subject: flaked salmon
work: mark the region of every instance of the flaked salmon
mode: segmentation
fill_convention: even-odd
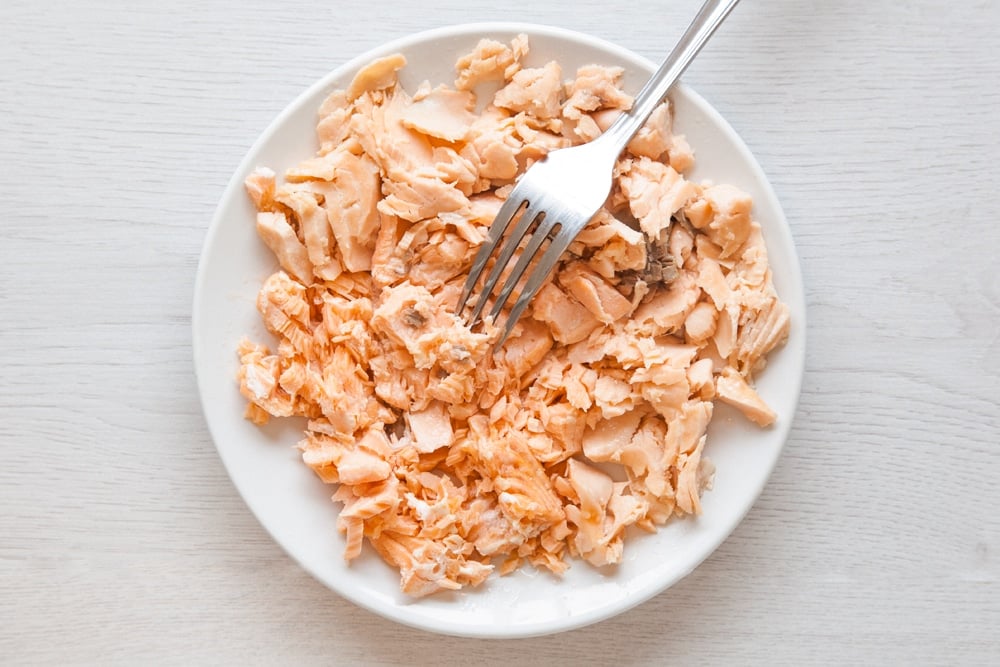
[[[558,62],[526,67],[527,38],[521,35],[508,44],[485,39],[457,63],[455,87],[422,85],[411,95],[398,83],[406,58],[392,55],[363,67],[347,88],[330,93],[317,113],[317,152],[278,175],[261,167],[245,178],[258,234],[277,259],[277,269],[261,286],[256,306],[274,344],[241,341],[238,379],[249,420],[262,425],[273,417],[304,416],[308,423],[299,447],[303,461],[326,483],[338,486],[331,499],[342,506],[335,525],[344,536],[347,561],[361,556],[366,544],[400,572],[401,590],[412,597],[474,585],[527,564],[561,575],[575,557],[600,568],[621,563],[630,525],[650,532],[673,518],[701,513],[701,495],[713,482],[708,429],[718,399],[765,427],[778,417],[754,389],[753,376],[789,334],[790,314],[774,290],[764,242],[749,195],[729,185],[701,185],[685,178],[694,156],[684,137],[673,132],[673,107],[662,103],[629,145],[616,170],[616,184],[606,204],[574,242],[502,349],[493,351],[494,327],[472,330],[453,312],[471,261],[518,174],[551,150],[596,138],[633,102],[621,88],[622,69],[595,65],[580,68],[568,82]],[[490,95],[476,112],[479,84],[492,84]]]

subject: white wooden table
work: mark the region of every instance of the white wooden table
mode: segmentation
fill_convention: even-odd
[[[320,585],[289,559],[256,522],[228,480],[201,418],[191,360],[190,314],[195,271],[206,228],[225,183],[254,138],[291,99],[326,71],[374,45],[416,30],[472,20],[529,20],[591,32],[659,60],[695,9],[696,0],[623,3],[541,0],[494,3],[382,1],[371,3],[153,2],[0,1],[0,319],[0,663],[436,664],[1000,663],[1000,280],[996,255],[1000,239],[1000,4],[984,1],[746,0],[685,77],[739,130],[769,175],[790,219],[804,270],[808,302],[808,358],[802,398],[785,454],[761,499],[732,537],[686,580],[639,608],[596,626],[554,637],[502,642],[446,638],[404,628],[357,609]]]

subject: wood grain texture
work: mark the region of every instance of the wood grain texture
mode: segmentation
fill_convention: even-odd
[[[698,2],[654,0],[615,7],[605,2],[536,0],[481,4],[444,0],[427,3],[114,2],[5,0],[0,5],[0,174],[4,220],[0,259],[0,662],[7,664],[623,664],[999,663],[1000,659],[1000,285],[997,268],[1000,161],[1000,5],[990,2],[745,0],[685,77],[738,129],[767,172],[787,212],[803,266],[808,298],[808,358],[801,402],[785,454],[762,497],[732,537],[689,578],[639,608],[596,626],[554,637],[502,642],[444,638],[401,627],[353,607],[318,584],[283,553],[251,516],[226,476],[201,417],[192,370],[190,319],[194,274],[209,219],[231,173],[259,132],[308,84],[358,52],[416,30],[472,20],[526,20],[582,30],[660,60]]]

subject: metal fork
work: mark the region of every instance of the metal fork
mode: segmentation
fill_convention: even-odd
[[[550,243],[531,272],[509,313],[497,346],[503,343],[564,252],[605,202],[611,190],[613,169],[619,155],[739,0],[707,0],[666,60],[636,96],[630,111],[620,116],[600,137],[588,143],[551,152],[523,174],[498,212],[489,230],[487,239],[476,254],[457,306],[457,313],[462,313],[491,256],[499,247],[499,254],[485,281],[468,321],[471,326],[478,322],[502,274],[529,230],[534,229],[515,265],[502,286],[488,315],[495,322],[518,284],[546,240]],[[514,228],[505,239],[504,234],[518,212],[522,212]]]

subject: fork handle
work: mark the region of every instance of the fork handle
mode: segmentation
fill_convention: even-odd
[[[630,112],[620,115],[604,134],[613,143],[621,149],[631,140],[711,36],[740,0],[707,0],[667,58],[636,96]]]

